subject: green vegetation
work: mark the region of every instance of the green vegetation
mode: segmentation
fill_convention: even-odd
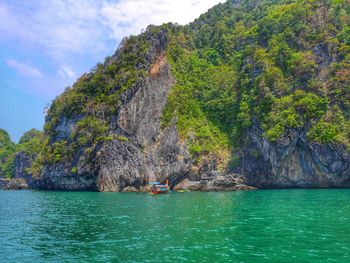
[[[124,136],[118,135],[120,136],[116,136],[116,139],[123,142],[128,142],[128,138]]]
[[[176,81],[170,93],[162,118],[162,128],[166,127],[176,118],[180,139],[188,144],[190,152],[200,162],[205,156],[212,155],[218,156],[221,168],[239,165],[237,150],[246,144],[246,133],[252,126],[262,128],[266,137],[273,142],[286,135],[290,129],[304,129],[309,140],[319,143],[342,143],[350,147],[349,127],[350,111],[350,2],[342,0],[242,0],[240,4],[230,1],[218,5],[187,26],[167,24],[159,27],[151,27],[143,34],[126,39],[114,56],[97,65],[90,73],[84,75],[53,102],[46,119],[45,131],[46,137],[42,143],[42,151],[33,166],[33,174],[40,174],[43,165],[48,163],[69,162],[72,174],[78,172],[73,161],[83,153],[91,157],[97,145],[102,141],[117,140],[127,142],[128,138],[116,133],[117,127],[115,117],[123,95],[145,77],[150,69],[149,52],[154,51],[152,40],[159,38],[159,32],[166,32],[166,57]],[[60,127],[70,120],[74,123],[71,133],[64,137]],[[3,154],[12,150],[10,143]]]
[[[325,114],[329,101],[325,98],[321,98],[313,93],[308,93],[302,90],[298,90],[289,96],[285,96],[279,99],[275,99],[273,105],[272,110],[268,114],[267,121],[265,125],[266,132],[266,136],[271,140],[275,140],[282,136],[288,128],[300,128],[304,126],[307,122],[311,120],[318,119]],[[312,139],[315,136],[311,136]]]
[[[260,124],[264,129],[267,138],[274,142],[290,129],[309,127],[308,138],[319,143],[341,142],[347,144],[349,140],[346,131],[349,116],[350,88],[350,42],[348,36],[350,21],[350,8],[347,1],[316,1],[312,0],[278,1],[267,0],[257,1],[243,1],[238,7],[231,1],[218,5],[189,25],[176,30],[170,30],[172,41],[169,47],[168,55],[177,83],[170,95],[164,114],[163,122],[166,126],[173,117],[177,116],[180,133],[188,142],[193,153],[200,154],[241,145],[244,141],[244,132],[254,124]],[[325,65],[327,59],[334,62]]]
[[[25,153],[29,159],[34,160],[42,148],[42,142],[44,138],[43,133],[37,130],[33,129],[25,133],[20,139],[18,144],[13,143],[10,138],[6,131],[0,129],[0,176],[10,178],[13,176],[14,162],[16,155],[21,152]]]
[[[236,93],[234,86],[236,80],[235,75],[231,68],[224,66],[216,66],[199,57],[194,53],[187,53],[183,52],[180,56],[176,51],[176,42],[174,42],[174,48],[169,50],[169,59],[173,66],[173,70],[177,83],[172,89],[163,117],[163,127],[167,126],[175,115],[177,118],[177,125],[181,138],[188,141],[190,153],[195,156],[205,155],[210,153],[215,154],[224,158],[227,157],[230,141],[228,133],[233,123],[232,118],[235,111]],[[226,113],[231,112],[231,115]]]
[[[350,121],[346,120],[342,112],[338,106],[334,106],[332,110],[327,111],[327,113],[320,119],[316,122],[313,122],[307,134],[308,138],[311,140],[316,141],[320,143],[330,143],[335,142],[343,144],[350,148],[350,137],[349,133],[350,125]]]
[[[77,172],[77,167],[73,167],[71,170],[71,172],[72,174],[76,174]]]
[[[11,140],[8,134],[5,130],[1,129],[0,130],[0,176],[3,177],[10,177],[11,175],[12,170],[12,166],[15,150],[15,145]]]

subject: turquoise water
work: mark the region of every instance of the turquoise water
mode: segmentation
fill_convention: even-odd
[[[15,191],[0,191],[0,262],[350,262],[350,190],[283,190],[219,193],[173,193],[155,196],[145,194],[119,193]]]

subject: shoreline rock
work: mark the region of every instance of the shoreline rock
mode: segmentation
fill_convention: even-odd
[[[256,190],[257,188],[244,184],[244,180],[240,175],[230,174],[225,176],[217,176],[216,178],[204,180],[196,181],[192,181],[187,178],[182,181],[174,187],[174,190],[180,190],[201,191],[205,192],[212,191],[228,191],[251,190]]]
[[[28,185],[26,180],[22,178],[17,178],[13,179],[0,179],[0,189],[3,190],[25,190],[30,189],[32,188]]]
[[[138,192],[140,191],[135,187],[131,186],[130,186],[126,187],[121,191],[124,192],[135,192],[133,193]]]

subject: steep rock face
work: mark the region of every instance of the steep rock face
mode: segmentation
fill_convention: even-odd
[[[118,128],[130,137],[128,142],[115,141],[110,143],[106,143],[98,153],[100,166],[99,169],[98,189],[102,191],[120,191],[125,187],[131,185],[138,187],[145,184],[149,181],[163,181],[168,177],[172,183],[190,172],[191,162],[185,145],[180,143],[176,128],[176,121],[169,127],[163,131],[161,129],[161,116],[167,100],[167,95],[174,82],[170,72],[170,66],[166,62],[165,58],[162,54],[151,68],[151,75],[135,93],[131,100],[126,103],[122,108],[118,117]]]
[[[40,178],[40,188],[51,190],[66,190],[75,191],[92,190],[96,190],[95,184],[96,180],[94,170],[85,170],[84,168],[80,168],[77,174],[72,172],[68,169],[67,164],[62,163],[62,164],[55,165],[51,167],[46,167],[43,172],[45,174],[44,178]]]
[[[128,142],[115,141],[104,145],[98,153],[99,164],[98,189],[101,191],[119,191],[128,186],[134,186],[138,188],[146,185],[151,181],[164,181],[169,178],[171,186],[179,180],[190,173],[191,167],[191,160],[184,144],[179,143],[176,127],[174,126],[167,129],[164,133],[160,134],[156,140],[140,144],[140,140],[145,139],[136,137]]]
[[[161,115],[167,99],[167,95],[174,81],[170,73],[170,67],[162,54],[151,68],[152,74],[133,90],[124,95],[124,102],[117,117],[117,130],[119,134],[124,134],[128,141],[114,140],[101,144],[96,151],[95,161],[86,163],[82,154],[77,164],[78,170],[76,174],[72,174],[64,164],[53,166],[48,166],[44,172],[45,176],[43,188],[51,189],[80,190],[120,191],[129,186],[140,187],[145,185],[150,181],[163,181],[169,178],[172,185],[191,171],[191,161],[185,144],[180,143],[176,127],[176,119],[169,128],[161,130]],[[66,133],[68,128],[60,123],[60,129]],[[63,123],[71,123],[71,121],[64,121]]]
[[[337,187],[350,187],[350,156],[349,151],[346,146],[335,142],[330,144],[311,142],[307,137],[307,132],[311,127],[311,123],[306,123],[303,127],[296,129],[290,129],[281,137],[276,142],[272,142],[267,139],[260,123],[256,122],[248,129],[246,135],[248,143],[242,147],[241,164],[242,172],[246,179],[247,184],[260,188],[314,188]],[[316,45],[309,50],[313,54],[317,67],[317,80],[325,85],[329,85],[329,71],[332,64],[340,60],[336,45],[332,42],[324,42]],[[329,11],[326,7],[321,5],[316,10],[312,18],[314,26],[324,30],[329,22]],[[307,80],[310,76],[306,75],[302,77]]]
[[[32,176],[28,171],[28,167],[29,169],[32,165],[32,161],[33,162],[32,158],[29,156],[24,152],[20,152],[15,156],[14,163],[14,171],[13,178],[18,179],[24,179],[30,187],[35,187],[35,184],[33,180]]]
[[[31,167],[33,162],[32,158],[22,151],[22,152],[17,153],[14,158],[13,165],[13,171],[12,178],[10,179],[0,179],[0,189],[7,190],[19,190],[35,188],[38,187],[34,179],[33,181],[32,174],[29,173],[27,169]]]
[[[82,148],[78,154],[73,160],[67,161],[62,161],[57,163],[46,165],[43,170],[41,177],[35,180],[39,188],[54,190],[68,190],[72,191],[89,190],[96,191],[96,172],[94,168],[93,160],[89,159]],[[62,114],[59,119],[57,124],[54,129],[54,134],[51,139],[53,144],[54,143],[61,140],[67,140],[71,135],[76,127],[77,123],[83,116],[75,116],[68,118]],[[76,171],[72,171],[72,166],[76,167]]]
[[[243,174],[245,175],[248,184],[261,188],[277,188],[300,187],[304,188],[325,187],[350,187],[350,155],[343,145],[339,145],[311,143],[307,140],[304,129],[288,131],[288,134],[279,139],[276,143],[272,143],[263,137],[263,132],[257,125],[248,131],[249,142],[242,157]]]
[[[62,98],[53,110],[59,112],[58,116],[52,114],[53,129],[49,129],[50,145],[59,145],[50,152],[51,159],[45,164],[42,175],[42,187],[48,189],[114,191],[145,191],[148,182],[170,180],[170,185],[176,189],[186,189],[206,191],[248,189],[252,186],[262,188],[307,187],[350,187],[350,157],[345,145],[350,142],[346,127],[350,127],[348,112],[348,87],[350,73],[348,29],[342,25],[348,19],[336,19],[348,9],[339,10],[336,2],[320,1],[239,0],[225,2],[186,27],[169,26],[151,27],[143,34],[129,40],[127,48],[122,47],[97,70],[83,76],[70,97]],[[98,143],[84,141],[92,133],[84,122],[80,127],[85,133],[79,138],[74,133],[79,129],[79,122],[87,117],[92,124],[108,124],[108,133],[98,136]],[[79,145],[72,156],[64,158],[57,149],[67,147]],[[104,111],[112,93],[119,100],[112,100],[114,109],[105,116]],[[70,98],[77,100],[70,105]],[[73,114],[69,111],[79,108]],[[169,110],[167,102],[171,101]]]
[[[150,76],[140,82],[132,89],[123,94],[122,104],[116,118],[117,122],[116,133],[123,135],[123,138],[102,143],[96,147],[93,160],[87,160],[85,155],[81,154],[76,161],[77,172],[73,173],[69,170],[70,164],[62,162],[58,164],[45,167],[44,176],[41,187],[46,189],[77,190],[120,191],[131,186],[141,191],[149,182],[170,180],[171,188],[186,178],[200,182],[202,176],[208,176],[215,171],[215,164],[210,164],[210,160],[201,167],[194,169],[193,160],[190,156],[186,143],[181,141],[178,134],[175,117],[168,127],[161,129],[161,119],[169,91],[174,83],[174,79],[171,74],[169,65],[163,52],[155,60],[150,69]],[[57,133],[56,138],[68,138],[74,127],[74,120],[68,120],[63,117],[56,129]],[[232,189],[238,189],[235,180],[231,180],[229,184],[210,184],[205,190]],[[208,181],[216,179],[215,175]]]
[[[47,189],[80,190],[120,191],[129,186],[141,187],[146,185],[150,181],[163,181],[169,177],[172,185],[191,171],[191,161],[185,143],[180,143],[176,127],[176,119],[171,126],[163,130],[161,128],[161,118],[164,107],[167,101],[167,96],[174,82],[174,78],[171,76],[170,67],[166,60],[165,53],[166,37],[160,34],[148,51],[149,76],[143,80],[139,80],[135,87],[126,91],[121,97],[121,104],[115,117],[116,125],[114,132],[120,135],[121,139],[104,142],[96,147],[93,160],[88,160],[84,152],[73,161],[78,170],[74,174],[70,169],[72,163],[62,162],[44,167],[41,187]],[[55,135],[54,140],[68,139],[75,127],[76,123],[80,118],[79,116],[69,119],[63,115],[55,128]]]

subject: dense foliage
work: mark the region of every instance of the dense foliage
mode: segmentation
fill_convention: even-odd
[[[244,0],[239,4],[234,1],[228,1],[213,8],[189,25],[173,33],[173,43],[168,50],[175,75],[178,81],[169,99],[164,118],[167,123],[175,114],[179,120],[181,133],[188,137],[195,150],[201,152],[212,151],[213,147],[234,145],[244,143],[244,132],[252,125],[260,125],[265,131],[265,136],[273,142],[282,136],[290,129],[308,129],[307,135],[310,140],[321,143],[341,142],[349,145],[349,135],[346,127],[349,127],[350,57],[350,44],[348,36],[350,23],[350,3],[344,0],[330,1],[300,0],[290,1],[276,0],[254,1]],[[201,129],[208,131],[204,135]]]
[[[156,38],[159,31],[167,31],[166,57],[171,66],[176,82],[170,93],[162,120],[163,129],[176,117],[181,139],[187,143],[191,154],[200,160],[202,156],[211,155],[218,156],[223,167],[227,166],[230,156],[245,144],[246,133],[253,126],[263,129],[265,137],[273,142],[287,134],[290,129],[305,130],[309,140],[318,143],[342,143],[350,147],[349,127],[350,87],[350,5],[348,0],[248,0],[230,1],[217,5],[192,23],[186,26],[168,24],[158,27],[151,27],[144,33],[124,40],[115,55],[107,58],[103,64],[99,64],[89,73],[84,75],[53,102],[46,119],[45,138],[42,151],[33,167],[33,172],[39,175],[42,165],[75,160],[83,153],[90,155],[100,141],[117,139],[127,141],[128,139],[117,133],[116,114],[121,103],[121,96],[149,74],[148,53],[153,48],[150,40]],[[70,120],[75,123],[73,132],[64,137],[60,127]],[[72,173],[77,171],[73,161],[71,169]]]
[[[9,165],[11,162],[13,154],[15,151],[15,144],[11,141],[10,137],[6,131],[2,129],[0,129],[0,177],[4,177],[9,175],[10,169]]]
[[[10,178],[13,176],[14,163],[16,155],[22,151],[31,161],[35,159],[42,148],[42,143],[44,138],[43,133],[37,130],[33,129],[23,134],[23,135],[20,139],[18,144],[13,143],[10,138],[6,131],[0,129],[0,176]],[[29,169],[32,167],[27,167]],[[26,171],[29,173],[30,171]]]

